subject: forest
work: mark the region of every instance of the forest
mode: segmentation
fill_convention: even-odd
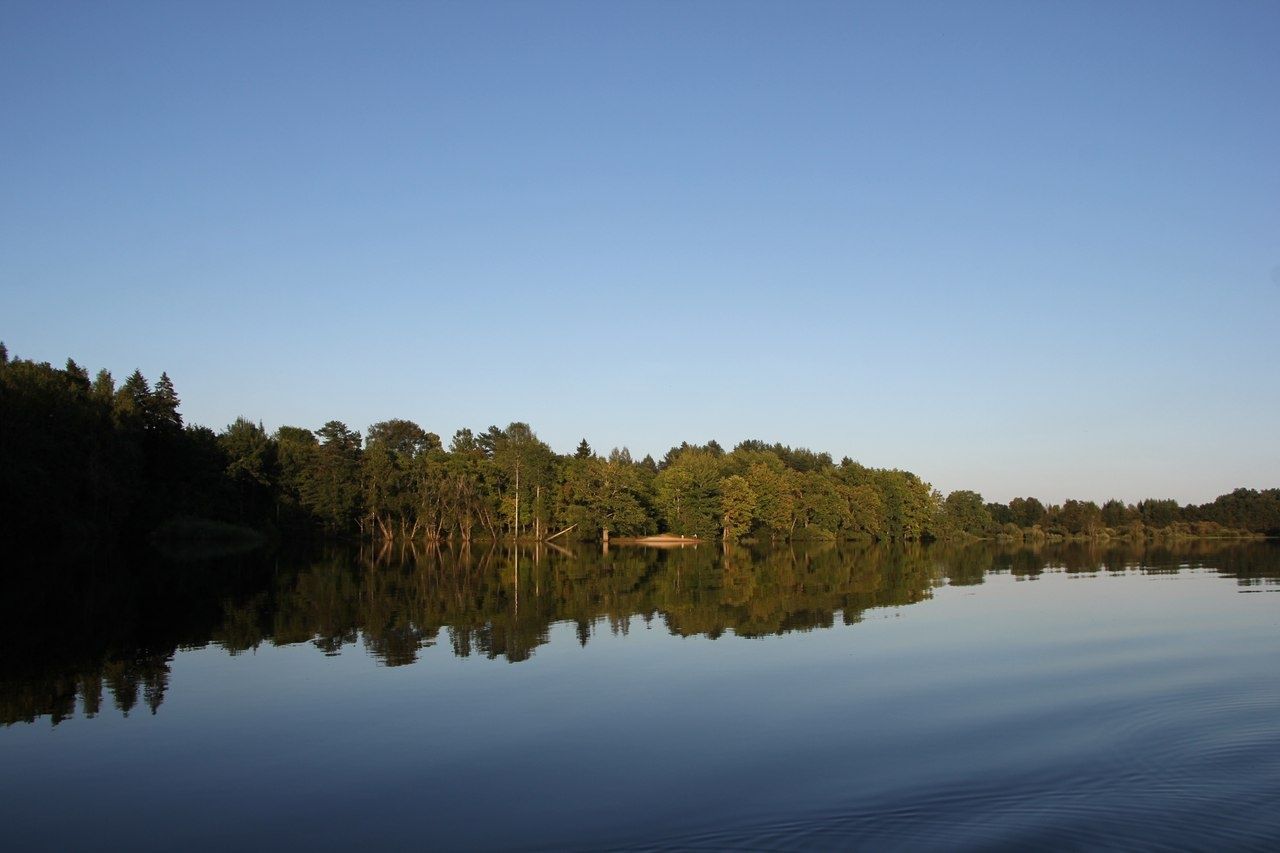
[[[363,434],[334,419],[317,428],[283,426],[273,432],[244,417],[220,431],[184,423],[175,385],[165,373],[152,383],[136,370],[119,385],[108,371],[90,372],[70,359],[63,368],[10,356],[0,343],[0,515],[8,545],[122,542],[150,537],[232,537],[242,530],[277,538],[323,537],[435,541],[589,539],[668,532],[686,536],[745,541],[838,540],[911,541],[975,537],[1013,540],[1280,535],[1280,489],[1238,489],[1204,505],[1181,505],[1173,499],[1044,502],[1032,497],[989,503],[973,490],[942,494],[913,472],[869,467],[822,452],[748,439],[727,450],[715,441],[673,447],[661,458],[634,459],[625,447],[600,454],[584,439],[571,453],[557,454],[523,421],[481,431],[460,428],[446,442],[410,420],[392,419],[373,424]]]

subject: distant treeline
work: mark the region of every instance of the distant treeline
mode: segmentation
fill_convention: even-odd
[[[447,443],[411,421],[395,419],[374,424],[363,436],[336,419],[315,430],[287,425],[270,434],[260,425],[241,417],[221,432],[183,424],[176,388],[165,373],[152,385],[137,370],[119,386],[105,369],[94,377],[70,359],[63,368],[10,357],[0,343],[0,515],[11,541],[108,541],[145,535],[220,536],[225,530],[208,521],[228,522],[282,535],[310,534],[468,541],[472,539],[627,536],[666,532],[710,538],[921,540],[972,536],[1023,539],[1280,534],[1280,489],[1239,489],[1208,504],[1182,506],[1172,499],[1045,504],[1032,497],[990,504],[974,491],[958,490],[945,497],[912,472],[870,468],[832,455],[751,440],[726,451],[716,442],[675,446],[660,459],[633,459],[625,448],[601,456],[584,440],[570,455],[558,455],[523,422],[479,432],[459,429]]]

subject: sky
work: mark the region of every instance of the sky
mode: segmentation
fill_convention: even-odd
[[[937,2],[49,3],[8,0],[0,6],[0,336],[12,356],[174,378],[187,421],[221,429],[241,414],[273,428],[409,418],[442,435],[525,420],[555,449],[629,447],[637,458],[687,441],[765,439],[915,472],[941,490],[975,488],[990,500],[1168,496],[1201,503],[1238,486],[1280,487],[1280,96],[1280,5],[1273,2]]]

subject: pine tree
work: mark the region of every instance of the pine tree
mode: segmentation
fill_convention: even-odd
[[[90,391],[90,382],[87,370],[77,364],[74,359],[68,358],[64,370],[72,386],[79,391],[86,393]]]
[[[151,390],[141,371],[136,369],[115,394],[113,406],[114,414],[118,424],[135,428],[144,428],[147,422],[147,413],[151,403]]]
[[[160,379],[156,383],[152,394],[149,408],[154,426],[161,429],[181,429],[183,425],[182,417],[178,410],[180,401],[173,384],[166,372],[162,372]]]
[[[113,377],[109,370],[103,369],[97,373],[91,389],[91,393],[94,398],[101,402],[110,403],[114,397],[115,393],[115,387]]]

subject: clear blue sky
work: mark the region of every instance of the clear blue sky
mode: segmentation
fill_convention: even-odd
[[[765,438],[915,471],[944,491],[974,487],[990,499],[1170,496],[1200,502],[1237,485],[1280,486],[1280,5],[1274,2],[1034,3],[24,3],[0,3],[0,338],[20,357],[174,377],[188,421],[221,428],[241,413],[273,427],[408,417],[441,434],[524,419],[561,453],[581,439],[658,455],[683,440]]]

